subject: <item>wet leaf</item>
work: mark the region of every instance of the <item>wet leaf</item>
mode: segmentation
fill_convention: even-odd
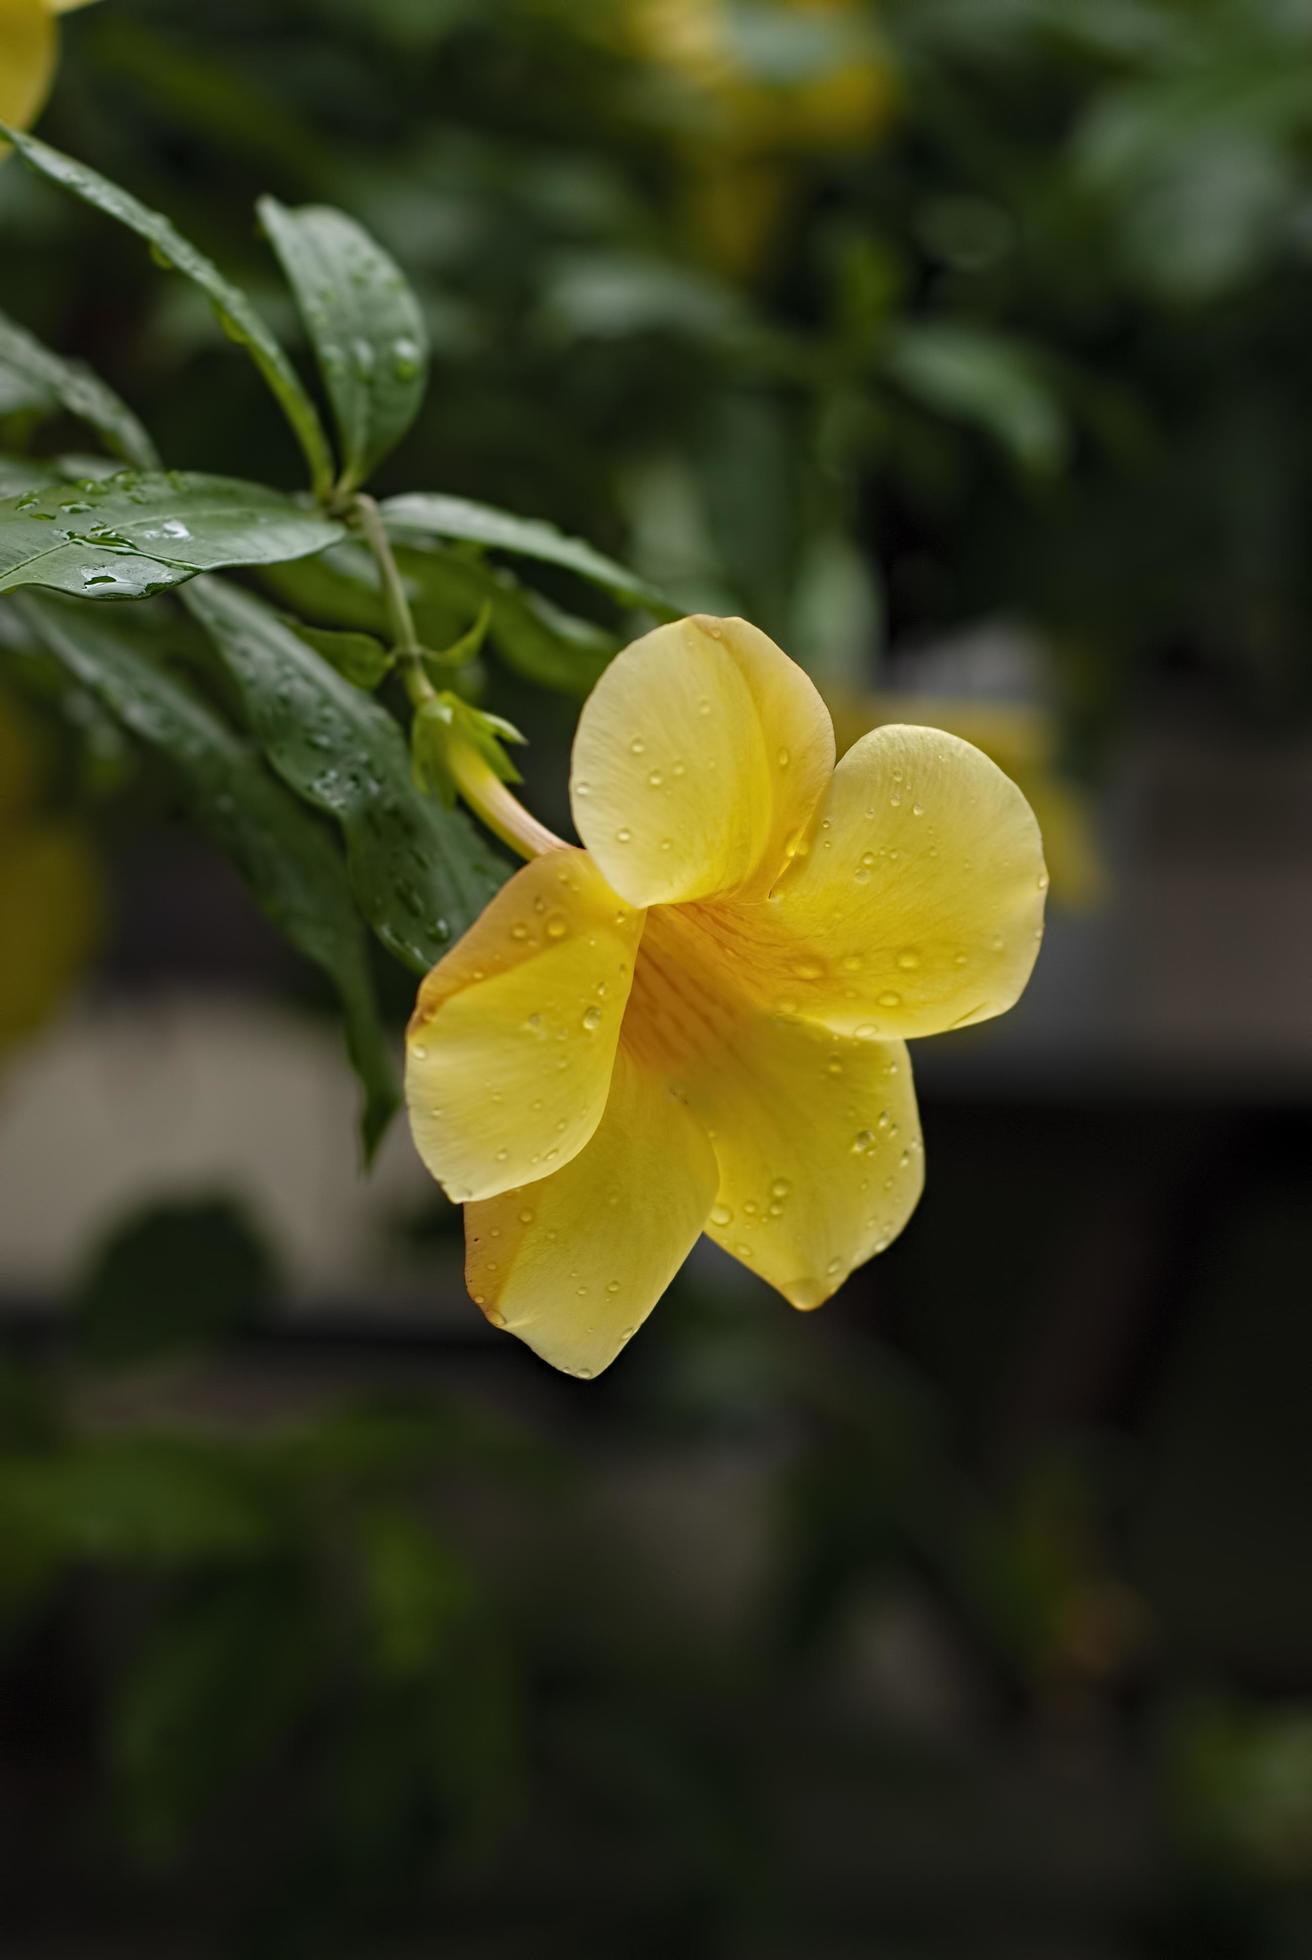
[[[418,300],[394,261],[352,218],[328,206],[309,206],[291,210],[267,196],[258,204],[261,221],[292,286],[313,346],[336,420],[343,465],[340,491],[357,489],[408,430],[422,402],[428,377],[428,337]]]
[[[227,336],[247,349],[282,408],[305,454],[316,495],[328,496],[335,476],[332,455],[319,415],[285,353],[245,293],[225,278],[218,268],[164,217],[94,170],[32,136],[0,123],[0,132],[32,169],[144,238],[154,257],[165,269],[175,269],[203,290]]]
[[[177,677],[144,656],[134,638],[135,619],[93,611],[62,598],[26,596],[14,603],[42,643],[89,693],[104,703],[136,737],[160,753],[174,769],[198,823],[235,863],[273,923],[333,981],[342,1005],[348,1049],[365,1092],[362,1127],[366,1156],[372,1152],[399,1104],[391,1045],[379,1021],[364,935],[342,861],[330,838],[267,771],[258,755]]]
[[[204,570],[293,559],[322,549],[343,537],[341,526],[279,492],[235,479],[192,474],[123,472],[110,477],[26,491],[0,504],[0,592],[24,585],[40,585],[87,598],[141,598],[177,584]]]
[[[620,604],[652,612],[663,620],[679,616],[660,592],[622,565],[543,520],[526,519],[464,498],[431,493],[416,493],[389,498],[380,506],[390,534],[405,543],[432,539],[465,542],[562,567],[612,595]]]
[[[297,794],[341,823],[356,900],[389,950],[415,972],[426,972],[478,915],[505,875],[505,868],[464,815],[424,798],[413,784],[405,736],[394,717],[331,668],[257,598],[219,581],[207,580],[186,592],[187,607],[207,631],[239,692],[252,729],[273,768]]]
[[[63,410],[98,431],[108,447],[126,463],[144,471],[156,469],[160,461],[152,440],[128,406],[87,367],[54,354],[18,324],[0,312],[0,413],[26,407],[45,414]]]

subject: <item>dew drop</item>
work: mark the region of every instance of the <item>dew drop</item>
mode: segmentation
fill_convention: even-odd
[[[422,1044],[416,1043],[411,1046],[411,1054],[414,1059],[421,1062],[427,1059],[428,1053],[427,1047]]]
[[[661,771],[657,769],[653,769],[649,774],[647,779],[649,788],[658,789],[662,786],[664,779]]]
[[[558,941],[567,935],[568,927],[566,920],[561,915],[553,915],[546,920],[544,929],[548,938]]]
[[[518,1219],[521,1224],[527,1225],[533,1222],[535,1215],[534,1211],[530,1208],[525,1207],[518,1214]]]
[[[823,962],[817,959],[808,957],[796,961],[792,964],[791,971],[797,977],[804,980],[813,980],[822,978],[825,970]]]
[[[600,1024],[602,1016],[600,1008],[595,1005],[590,1005],[584,1012],[582,1019],[582,1025],[586,1031],[593,1032]]]
[[[645,740],[639,736],[635,736],[630,743],[630,751],[635,755],[640,755],[644,753],[646,747]]]
[[[1048,889],[1050,881],[1048,874],[1044,871],[1039,874],[1036,881],[1037,889],[1042,892]]]
[[[841,961],[842,969],[847,972],[854,973],[860,970],[863,965],[863,956],[854,952],[843,957]]]
[[[620,1282],[617,1280],[611,1280],[606,1287],[606,1293],[612,1297],[618,1294],[620,1290]]]
[[[899,992],[892,990],[886,990],[877,996],[877,1005],[887,1009],[893,1009],[899,1007],[902,1003],[902,997]]]
[[[525,942],[529,937],[529,927],[522,922],[518,922],[511,927],[510,937],[519,942]]]
[[[778,766],[782,769],[788,767],[791,759],[789,750],[786,748],[780,748],[777,755]]]
[[[861,1129],[853,1139],[852,1150],[854,1154],[865,1154],[874,1146],[876,1139],[874,1133],[868,1129]]]
[[[727,1227],[733,1220],[733,1213],[731,1208],[723,1204],[718,1204],[711,1210],[710,1217],[711,1223],[718,1228]]]
[[[916,971],[921,963],[920,954],[916,949],[908,947],[901,950],[896,956],[896,964],[899,969],[906,972]]]
[[[632,833],[628,827],[620,827],[615,833],[617,841],[622,844],[628,843],[631,839]]]
[[[829,1277],[833,1277],[839,1274],[843,1268],[843,1261],[839,1258],[833,1258],[828,1263],[826,1270]]]
[[[781,1177],[775,1180],[771,1186],[771,1196],[777,1200],[785,1199],[791,1192],[791,1184],[789,1180]]]

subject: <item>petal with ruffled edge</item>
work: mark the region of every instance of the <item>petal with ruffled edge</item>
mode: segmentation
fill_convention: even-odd
[[[56,26],[45,0],[0,0],[0,118],[17,128],[26,128],[35,118],[45,100],[54,71],[56,47]],[[0,158],[7,154],[8,146],[0,142]]]
[[[579,834],[612,885],[635,905],[682,902],[714,893],[769,884],[814,814],[833,765],[833,734],[828,712],[809,679],[768,637],[742,620],[698,616],[656,629],[621,652],[603,674],[583,708],[574,745],[571,775],[572,810]]]
[[[923,1149],[909,1061],[903,1044],[836,1036],[820,1026],[772,1011],[741,983],[726,959],[709,907],[649,914],[626,1019],[625,1041],[653,1071],[663,1070],[707,1130],[719,1167],[719,1187],[706,1229],[716,1241],[802,1309],[817,1306],[840,1286],[850,1271],[890,1243],[915,1209],[923,1184]]]
[[[641,1067],[620,1044],[606,1110],[591,1140],[567,1166],[544,1179],[466,1208],[466,1279],[472,1297],[493,1324],[515,1333],[551,1365],[577,1376],[592,1377],[608,1366],[657,1302],[699,1236],[716,1195],[717,1165],[703,1129],[658,1076]]]
[[[1047,877],[1038,825],[1021,791],[983,752],[943,730],[884,725],[858,741],[836,768],[808,854],[790,865],[765,906],[744,925],[753,933],[756,964],[764,971],[772,958],[798,1013],[839,1032],[897,1039],[925,1036],[985,1020],[1013,1006],[1030,976],[1041,940]]]
[[[480,918],[423,982],[408,1033],[406,1092],[415,1144],[426,1166],[455,1202],[487,1197],[557,1171],[585,1146],[602,1116],[644,916],[620,900],[584,853],[562,848],[526,864],[493,899]]]

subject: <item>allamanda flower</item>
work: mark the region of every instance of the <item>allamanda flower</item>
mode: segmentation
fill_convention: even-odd
[[[1037,957],[1047,880],[1038,827],[1019,789],[975,747],[936,729],[885,725],[859,740],[837,767],[831,719],[810,680],[767,636],[741,620],[698,617],[656,629],[616,657],[583,707],[569,785],[581,850],[544,833],[477,760],[465,763],[462,788],[499,831],[532,856],[423,983],[409,1033],[407,1089],[413,1135],[425,1165],[466,1212],[467,1282],[476,1304],[555,1366],[586,1378],[606,1367],[653,1307],[702,1231],[804,1310],[818,1306],[904,1227],[923,1188],[922,1142],[905,1040],[981,1021],[1015,1002]]]
[[[28,126],[42,108],[53,77],[57,53],[56,15],[86,4],[88,0],[0,0],[0,119],[20,128]]]

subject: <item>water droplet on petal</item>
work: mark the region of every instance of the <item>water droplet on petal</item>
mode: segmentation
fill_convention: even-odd
[[[560,915],[553,915],[546,920],[544,929],[547,936],[554,940],[559,940],[566,936],[568,931],[567,921]]]
[[[595,1005],[591,1005],[584,1011],[582,1022],[584,1029],[589,1032],[593,1032],[600,1024],[602,1016],[600,1008]]]
[[[895,1009],[903,1003],[901,994],[893,990],[886,990],[877,996],[877,1005],[887,1009]]]
[[[916,949],[908,947],[901,950],[896,956],[896,965],[900,970],[909,972],[917,969],[921,963],[920,954]]]
[[[717,1204],[710,1213],[710,1222],[718,1228],[725,1228],[732,1222],[734,1214],[731,1208],[723,1204]]]

